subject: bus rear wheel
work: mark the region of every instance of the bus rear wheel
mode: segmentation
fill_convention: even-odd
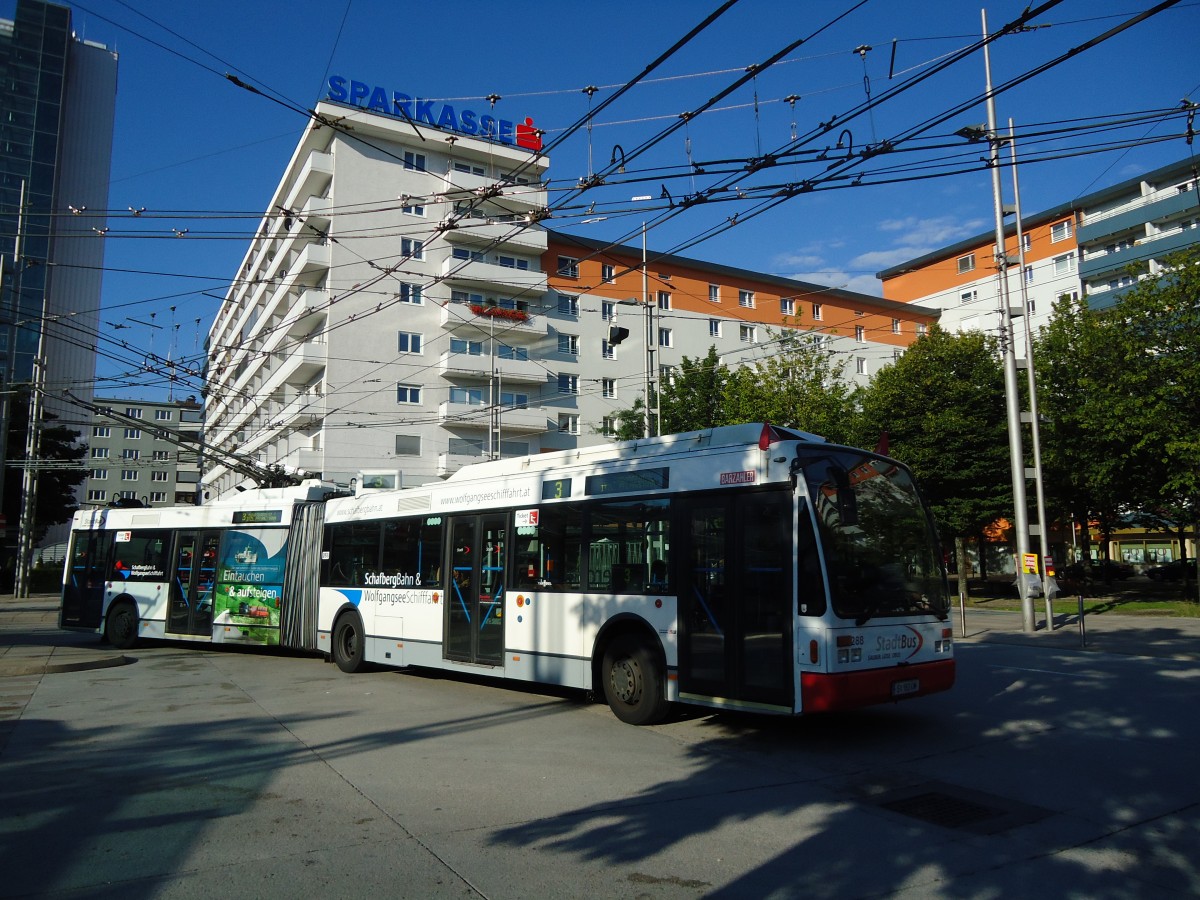
[[[126,601],[121,601],[112,605],[107,614],[105,624],[105,636],[110,644],[117,649],[125,650],[133,648],[136,644],[138,632],[138,618],[136,608],[132,602]]]
[[[365,665],[365,645],[364,630],[361,619],[357,613],[351,612],[340,617],[335,625],[332,637],[332,655],[335,663],[344,672],[353,674],[362,671]]]
[[[629,635],[616,638],[606,649],[603,657],[602,676],[605,697],[614,714],[624,723],[636,725],[656,724],[664,719],[670,706],[665,695],[665,674],[658,656],[645,640]]]

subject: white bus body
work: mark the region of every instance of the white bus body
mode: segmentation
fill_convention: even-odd
[[[933,524],[905,468],[893,460],[767,425],[745,425],[469,466],[440,484],[331,500],[326,504],[317,645],[347,672],[369,663],[437,668],[577,688],[603,694],[619,718],[637,724],[658,721],[671,701],[788,714],[839,709],[918,696],[950,688],[955,673],[946,581]]]

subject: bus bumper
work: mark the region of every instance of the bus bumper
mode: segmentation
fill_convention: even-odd
[[[955,682],[955,661],[952,659],[900,667],[866,670],[842,673],[801,673],[801,712],[823,712],[855,708],[917,697],[949,689]]]

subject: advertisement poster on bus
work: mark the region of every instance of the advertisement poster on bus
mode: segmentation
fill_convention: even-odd
[[[288,533],[286,528],[232,530],[226,533],[222,542],[214,601],[214,641],[278,645],[280,618]]]

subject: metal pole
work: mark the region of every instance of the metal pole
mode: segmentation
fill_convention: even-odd
[[[963,592],[960,592],[959,597],[960,625],[960,636],[964,638],[966,637],[965,609],[965,596]]]
[[[1023,314],[1027,384],[1029,398],[1031,434],[1041,571],[1046,614],[1047,631],[1055,630],[1050,581],[1046,560],[1050,556],[1042,464],[1040,446],[1040,431],[1039,410],[1027,284],[1025,276],[1025,258],[1014,126],[1013,120],[1009,117],[1009,149],[1014,191],[1014,202],[1019,268],[1019,280]]]
[[[1024,557],[1029,553],[1029,530],[1017,378],[1007,274],[1008,260],[1005,244],[1001,179],[995,104],[992,84],[989,49],[985,44],[984,54],[990,158],[989,165],[992,174],[996,244],[995,252],[1000,290],[1001,339],[1003,347],[1003,366],[1009,439],[1010,465],[1014,505],[1014,533],[1016,548],[1017,585],[1021,599],[1023,630],[1032,633],[1036,628],[1032,601],[1023,572]],[[984,38],[988,36],[986,10],[981,10]]]
[[[1082,594],[1078,595],[1078,622],[1081,647],[1086,645],[1086,636],[1084,606],[1084,599]]]
[[[645,316],[644,328],[646,345],[645,399],[646,407],[644,436],[649,438],[657,434],[657,416],[658,412],[657,389],[655,374],[655,356],[653,308],[650,302],[648,283],[648,276],[646,223],[642,222],[642,299]]]

